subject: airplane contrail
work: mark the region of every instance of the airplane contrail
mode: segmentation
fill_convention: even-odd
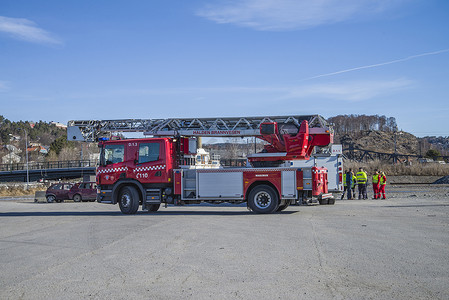
[[[442,53],[447,52],[449,51],[449,49],[445,49],[437,51],[424,53],[415,55],[409,56],[405,58],[399,59],[381,63],[370,65],[353,68],[330,73],[323,74],[304,79],[301,81],[313,79],[330,76],[340,74],[358,70],[372,68],[392,64],[409,60],[419,57],[425,56],[434,55]]]

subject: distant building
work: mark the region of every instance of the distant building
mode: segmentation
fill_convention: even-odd
[[[419,158],[418,161],[420,163],[433,163],[434,161],[433,159],[429,158]]]
[[[20,153],[23,151],[19,149],[15,146],[10,144],[6,145],[3,147],[10,152],[11,153],[17,154],[15,153]]]
[[[10,140],[14,141],[18,141],[22,139],[21,138],[19,135],[14,135],[10,134]]]
[[[58,128],[68,129],[66,128],[68,127],[64,124],[57,122],[51,122],[50,124],[54,125]]]
[[[21,159],[20,156],[12,152],[11,152],[8,154],[3,156],[2,159],[2,164],[7,164],[20,163]]]
[[[47,150],[44,146],[40,146],[40,145],[38,146],[32,146],[27,148],[27,151],[28,153],[33,152],[38,152],[42,154],[48,154],[48,148]]]

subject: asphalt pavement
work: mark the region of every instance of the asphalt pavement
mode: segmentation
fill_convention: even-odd
[[[244,207],[184,206],[162,208],[156,213],[139,212],[135,215],[121,215],[118,206],[94,203],[36,203],[29,201],[0,201],[0,299],[408,299],[449,299],[449,197],[422,198],[419,193],[412,198],[399,193],[394,198],[385,200],[342,200],[331,206],[291,206],[281,213],[266,215],[255,215]]]

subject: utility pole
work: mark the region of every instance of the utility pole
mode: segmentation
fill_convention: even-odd
[[[27,132],[28,131],[24,130],[25,132],[25,136],[26,142],[25,146],[26,156],[26,162],[27,178],[27,191],[29,188],[29,173],[28,156],[28,147]]]
[[[18,128],[25,132],[25,146],[26,162],[26,166],[27,182],[27,191],[29,188],[29,173],[28,156],[28,148],[27,131],[25,129],[21,128]]]
[[[393,164],[396,164],[397,160],[397,131],[394,131],[394,151]]]

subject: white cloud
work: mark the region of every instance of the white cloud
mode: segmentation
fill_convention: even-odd
[[[37,27],[35,23],[29,20],[20,18],[12,18],[0,16],[0,32],[8,34],[12,37],[17,39],[26,41],[30,42],[46,44],[62,44],[62,42],[50,33],[38,27]]]
[[[304,80],[308,80],[313,79],[324,77],[336,75],[349,72],[378,67],[397,63],[402,62],[421,57],[425,56],[441,54],[442,53],[449,52],[449,49],[444,49],[442,50],[441,50],[414,55],[403,58],[376,64],[369,65],[352,68],[338,71],[324,74],[317,75],[309,78],[304,79]]]
[[[220,0],[216,3],[207,5],[198,11],[197,15],[203,17],[221,24],[234,24],[239,26],[248,27],[258,30],[276,31],[285,30],[303,29],[317,26],[325,24],[331,24],[347,20],[380,13],[390,9],[398,4],[409,0],[236,0],[226,1]]]

